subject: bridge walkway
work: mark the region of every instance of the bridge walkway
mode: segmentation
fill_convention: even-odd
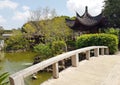
[[[81,63],[80,61],[78,67],[70,67],[67,69],[61,72],[60,71],[59,77],[58,79],[54,79],[52,78],[40,85],[120,85],[120,52],[115,55],[102,55],[98,57],[91,57],[90,60],[83,60]]]

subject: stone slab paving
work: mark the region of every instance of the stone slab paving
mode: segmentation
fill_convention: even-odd
[[[97,57],[93,57],[89,59],[91,60],[86,60],[79,62],[79,66],[77,67],[70,67],[67,69],[59,73],[59,77],[58,79],[54,79],[52,78],[40,85],[120,85],[120,53],[119,53],[115,55],[106,55]]]

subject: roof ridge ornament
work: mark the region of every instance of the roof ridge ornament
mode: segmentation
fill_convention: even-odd
[[[78,12],[76,12],[76,16],[79,17],[81,17]]]
[[[85,7],[85,12],[88,13],[88,6]]]

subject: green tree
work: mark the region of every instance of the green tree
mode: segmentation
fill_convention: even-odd
[[[25,32],[25,36],[28,36],[29,38],[34,37],[32,38],[38,39],[33,42],[38,41],[39,41],[39,42],[35,44],[39,44],[42,40],[43,43],[50,43],[48,42],[52,43],[54,41],[60,40],[67,41],[71,36],[73,32],[72,31],[66,24],[65,20],[66,16],[59,16],[61,17],[56,17],[52,19],[37,21],[32,21],[25,24],[22,28],[23,32]],[[36,30],[36,28],[34,24],[36,24],[41,28],[38,30]],[[35,34],[36,36],[37,34],[38,38],[36,38]]]
[[[0,34],[1,36],[4,32],[4,29],[1,25],[0,27]]]
[[[110,27],[120,28],[120,0],[105,0],[104,11],[103,9],[104,15],[108,18],[108,22],[110,23],[108,23]]]
[[[4,38],[2,36],[3,32],[4,34],[4,29],[1,25],[0,27],[0,39]]]
[[[6,41],[7,46],[6,47],[7,50],[15,50],[13,51],[17,50],[21,50],[19,49],[24,50],[25,50],[29,47],[29,43],[28,42],[24,37],[21,31],[19,30],[13,30],[12,36],[7,40]]]
[[[52,45],[51,48],[53,52],[54,56],[57,55],[61,54],[62,53],[67,51],[67,46],[65,42],[63,41],[54,41],[53,43],[52,41]]]
[[[25,38],[29,41],[30,47],[32,47],[36,45],[34,44],[38,44],[42,41],[43,41],[41,37],[42,37],[41,32],[40,33],[41,29],[37,28],[38,27],[41,25],[37,24],[40,22],[36,21],[31,21],[29,22],[23,25],[25,26],[22,27],[22,31]],[[36,25],[37,25],[37,26],[36,27]]]
[[[46,42],[51,42],[59,40],[67,41],[71,36],[72,34],[72,30],[66,25],[65,18],[67,17],[64,16],[60,16],[62,17],[56,17],[51,20],[50,20],[46,22],[47,21],[42,21],[40,22],[42,29],[41,33],[42,31],[42,33],[45,37],[45,42],[48,43]]]
[[[47,58],[52,57],[52,50],[50,48],[49,44],[39,44],[35,46],[34,47],[34,51],[38,53],[41,57]]]
[[[45,8],[40,8],[36,10],[32,10],[30,13],[29,22],[23,25],[22,29],[22,33],[23,31],[25,36],[29,41],[30,39],[30,43],[31,47],[35,46],[35,45],[40,43],[45,41],[43,39],[44,35],[43,30],[46,30],[44,28],[46,27],[43,26],[43,29],[40,23],[41,21],[45,21],[46,23],[51,19],[55,17],[57,15],[55,9],[51,9],[48,7]]]
[[[119,32],[120,30],[119,29],[111,28],[107,28],[109,29],[105,29],[105,33],[109,34],[113,34],[117,36],[119,36]]]

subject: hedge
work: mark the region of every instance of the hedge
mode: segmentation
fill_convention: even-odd
[[[90,46],[108,46],[109,48],[110,54],[114,54],[118,49],[118,37],[115,35],[109,34],[105,34],[101,33],[103,34],[88,34],[82,35],[78,37],[76,43],[76,47],[79,48]]]
[[[52,41],[52,46],[51,47],[54,55],[56,55],[60,54],[64,52],[66,52],[67,48],[67,46],[65,42],[63,41],[54,41],[53,43]]]
[[[41,56],[46,58],[51,57],[52,57],[52,50],[51,50],[49,45],[47,44],[43,44],[41,43],[35,46],[34,47],[34,51],[40,55]]]

